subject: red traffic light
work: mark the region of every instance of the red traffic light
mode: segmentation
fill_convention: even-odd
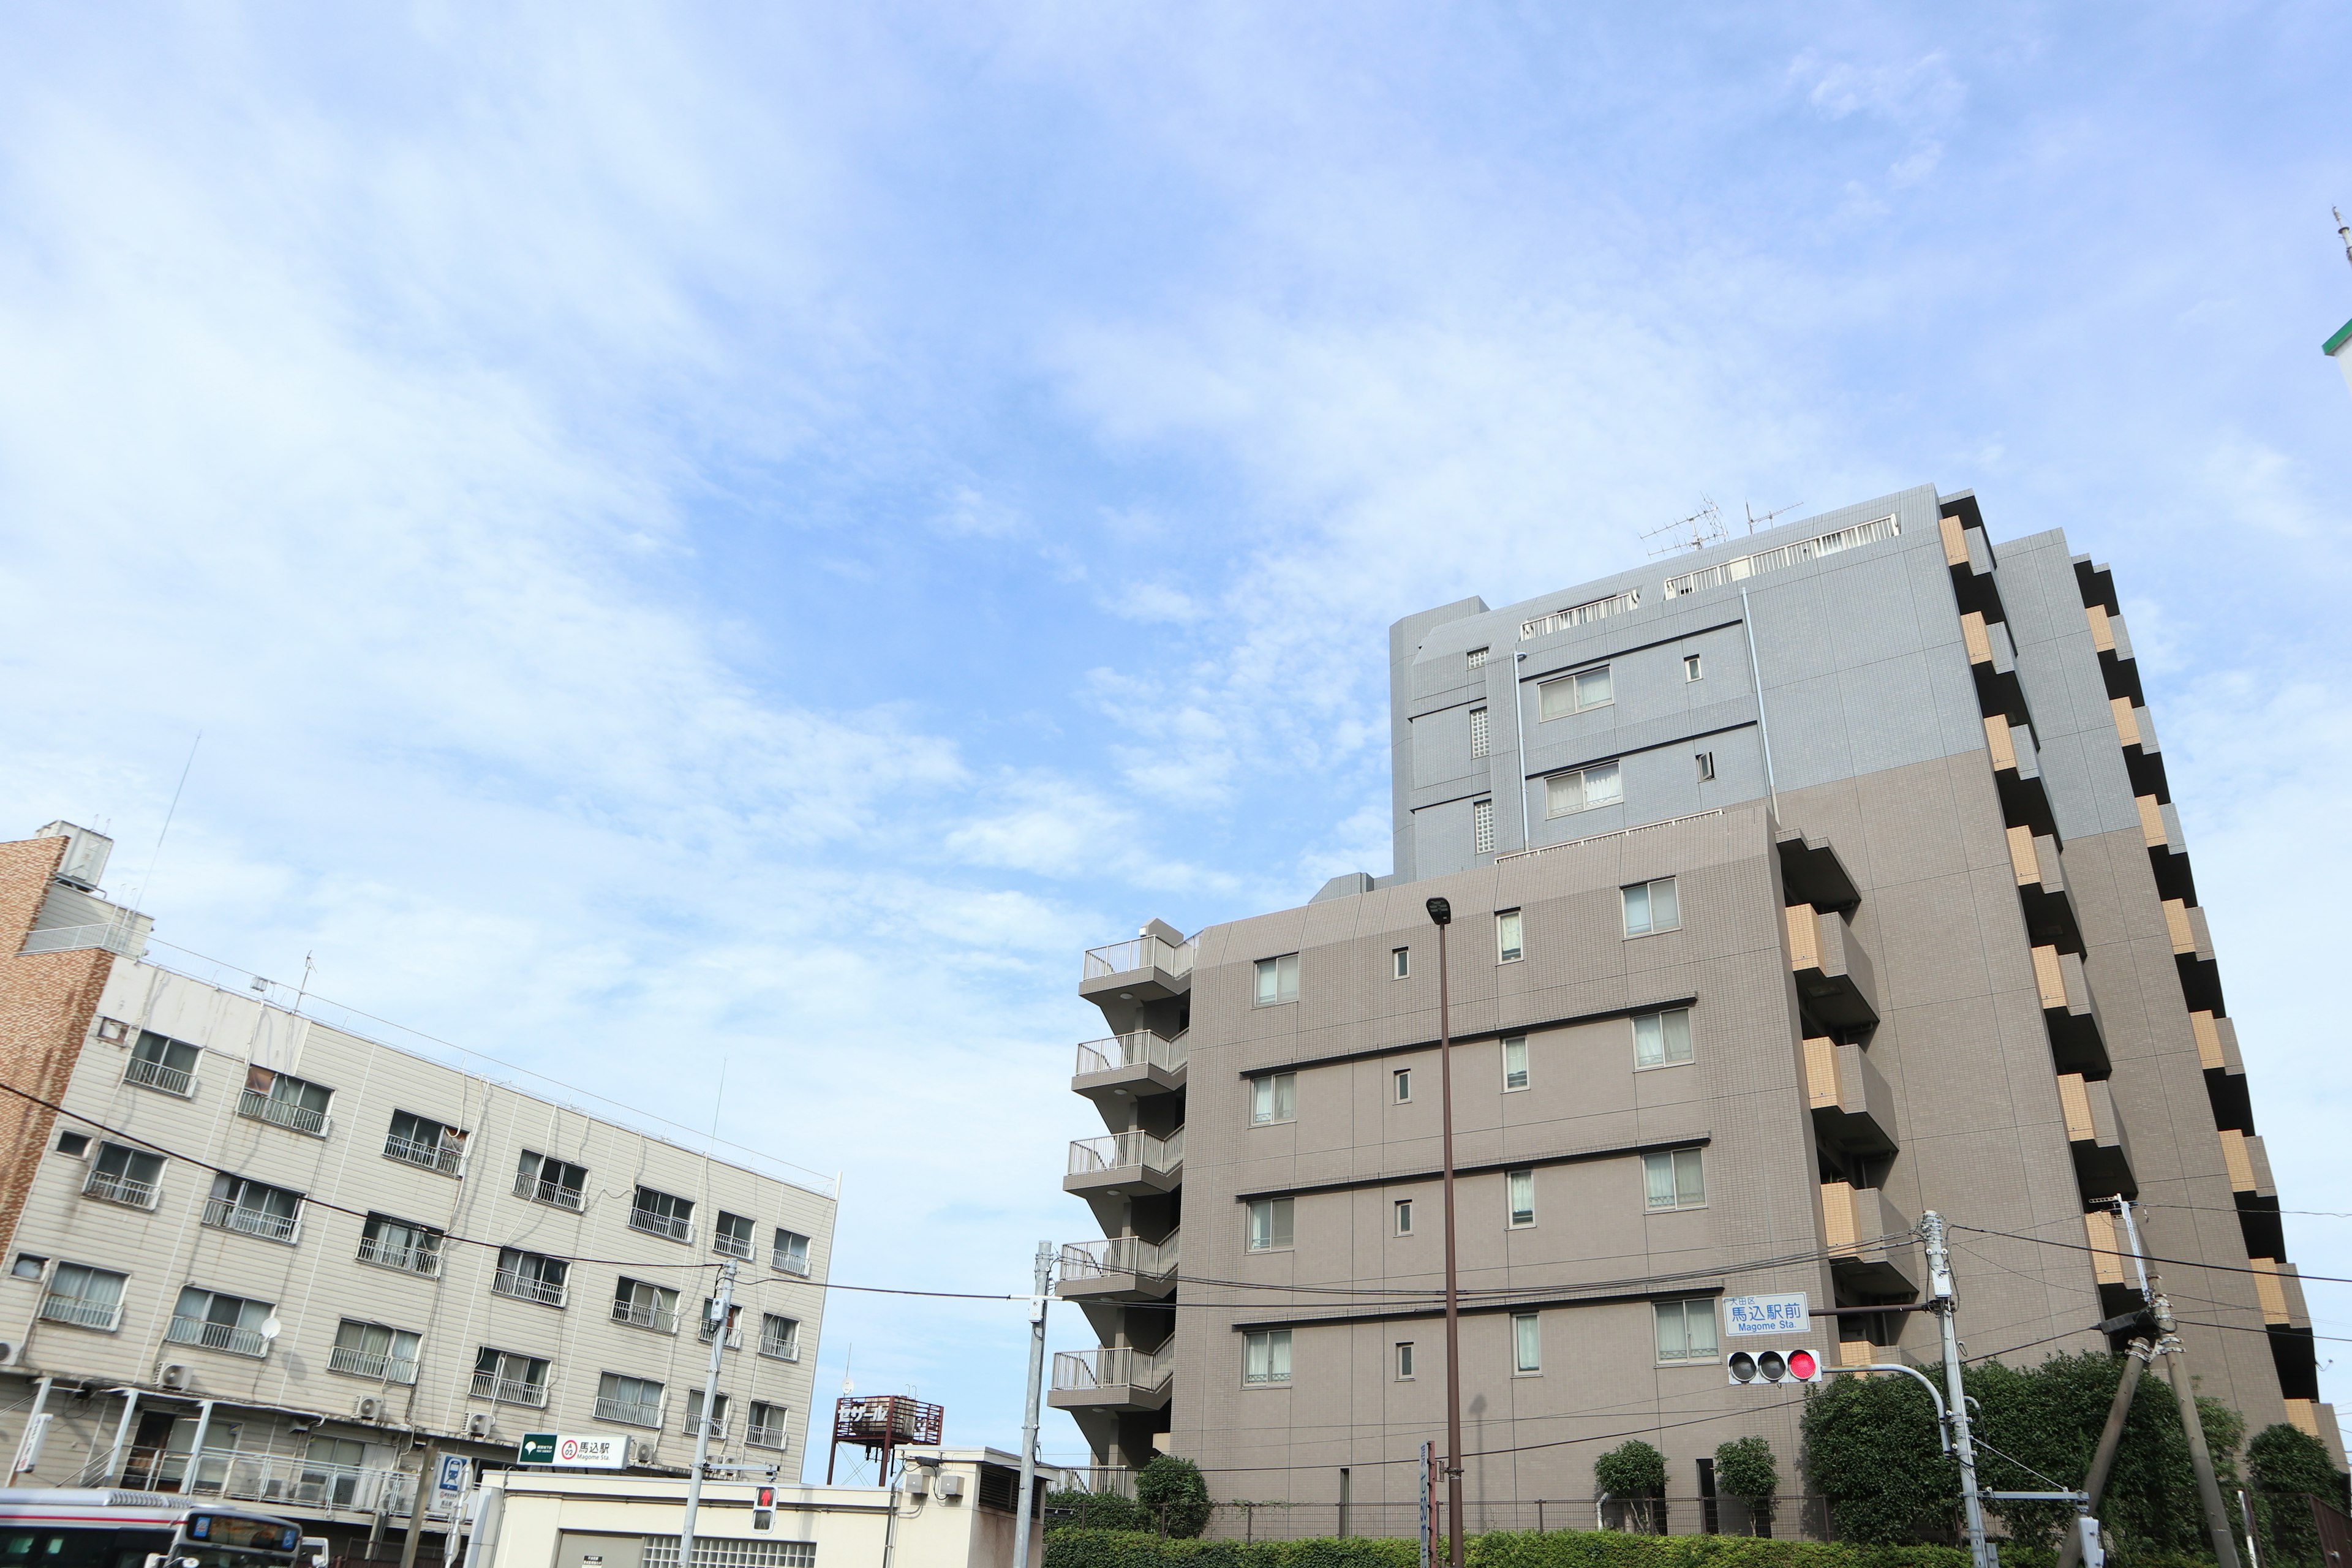
[[[1819,1362],[1811,1351],[1801,1349],[1789,1352],[1787,1366],[1791,1380],[1809,1383],[1818,1379],[1820,1373]]]
[[[1745,1350],[1729,1352],[1725,1360],[1730,1384],[1744,1384],[1754,1383],[1779,1384],[1787,1382],[1810,1383],[1817,1381],[1822,1371],[1818,1358],[1809,1350],[1798,1349],[1785,1352],[1769,1350],[1752,1353]]]
[[[772,1508],[774,1503],[775,1488],[763,1486],[757,1489],[757,1507],[763,1509]]]

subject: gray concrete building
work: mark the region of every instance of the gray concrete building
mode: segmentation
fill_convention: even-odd
[[[1470,599],[1405,616],[1391,630],[1394,872],[1337,878],[1305,906],[1180,933],[1162,924],[1087,955],[1080,994],[1101,1006],[1111,1037],[1079,1047],[1075,1080],[1109,1131],[1072,1145],[1066,1187],[1089,1203],[1104,1239],[1065,1247],[1060,1294],[1084,1304],[1104,1348],[1057,1358],[1051,1403],[1075,1415],[1110,1481],[1159,1448],[1196,1458],[1217,1496],[1281,1503],[1298,1531],[1411,1532],[1419,1444],[1444,1437],[1437,1060],[1438,942],[1424,900],[1449,899],[1467,1485],[1474,1528],[1591,1519],[1593,1457],[1633,1436],[1664,1450],[1672,1497],[1707,1498],[1718,1443],[1761,1435],[1797,1490],[1799,1391],[1730,1386],[1731,1299],[1802,1291],[1812,1308],[1894,1306],[1920,1300],[1916,1217],[1932,1207],[1953,1226],[1967,1353],[2022,1363],[2106,1343],[2096,1325],[2135,1301],[2113,1200],[2131,1198],[2180,1299],[2198,1383],[2260,1426],[2287,1419],[2342,1451],[2332,1410],[2319,1403],[2313,1340],[2159,746],[2110,574],[2052,531],[1993,544],[1971,495],[1919,488],[1507,607]],[[1853,1314],[1738,1344],[1814,1351],[1832,1364],[1939,1359],[1930,1316]],[[1728,1521],[1729,1502],[1675,1509],[1676,1530]]]

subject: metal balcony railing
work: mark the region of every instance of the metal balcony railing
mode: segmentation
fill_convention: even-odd
[[[299,1241],[299,1215],[280,1215],[256,1208],[242,1206],[226,1198],[208,1198],[200,1221],[204,1226],[291,1245]]]
[[[42,928],[29,931],[20,951],[24,954],[47,953],[99,948],[125,956],[138,957],[145,948],[136,926],[117,922],[77,926]]]
[[[659,1403],[647,1404],[600,1396],[594,1402],[595,1415],[599,1419],[658,1429],[660,1424]]]
[[[1076,1175],[1097,1173],[1133,1166],[1165,1173],[1182,1163],[1183,1129],[1180,1128],[1164,1139],[1144,1132],[1132,1131],[1091,1139],[1073,1141],[1069,1146],[1068,1174]]]
[[[772,1255],[772,1266],[773,1269],[803,1277],[810,1276],[811,1270],[805,1249],[795,1252],[779,1247]]]
[[[778,1339],[763,1335],[760,1342],[759,1352],[762,1356],[791,1362],[799,1361],[799,1350],[796,1332]]]
[[[577,1212],[584,1209],[584,1195],[582,1190],[539,1179],[527,1173],[519,1173],[515,1185],[516,1195],[533,1201]]]
[[[338,1345],[330,1349],[329,1367],[332,1371],[380,1381],[412,1385],[416,1382],[418,1364],[415,1360],[396,1358],[387,1353],[365,1352]]]
[[[560,1308],[565,1305],[567,1295],[566,1286],[514,1271],[501,1269],[495,1272],[492,1287],[494,1293]]]
[[[241,1092],[238,1115],[315,1136],[325,1137],[331,1130],[331,1120],[323,1112],[289,1101],[274,1098],[260,1090],[247,1089]]]
[[[85,1182],[82,1191],[85,1195],[136,1208],[152,1210],[159,1197],[156,1184],[139,1181],[123,1174],[93,1169]]]
[[[712,1439],[716,1441],[724,1441],[727,1433],[728,1418],[724,1415],[708,1420],[689,1416],[683,1422],[681,1429],[684,1435],[691,1437],[699,1435],[699,1429],[707,1427]]]
[[[751,1447],[784,1450],[789,1447],[789,1429],[785,1426],[751,1424],[747,1426],[746,1442]]]
[[[298,1505],[305,1509],[336,1512],[405,1514],[408,1510],[412,1476],[394,1470],[323,1463],[295,1456],[266,1454],[207,1447],[184,1489],[188,1494],[273,1505]],[[161,1479],[172,1479],[187,1469],[185,1455],[169,1455]]]
[[[678,1325],[675,1310],[650,1305],[642,1305],[616,1300],[613,1305],[611,1316],[614,1321],[667,1333],[675,1333]]]
[[[1792,542],[1777,549],[1738,558],[1664,580],[1664,597],[1670,599],[1781,569],[1900,533],[1899,517],[1890,516],[1854,525],[1814,538]]]
[[[166,1339],[172,1342],[195,1345],[262,1360],[268,1355],[269,1340],[257,1330],[175,1315],[167,1328]]]
[[[689,1219],[660,1214],[651,1210],[633,1206],[628,1223],[632,1228],[682,1242],[691,1241],[692,1226]]]
[[[389,1268],[425,1277],[438,1277],[441,1266],[441,1255],[436,1247],[396,1242],[381,1238],[362,1237],[357,1255],[359,1260]]]
[[[1064,1391],[1134,1387],[1149,1391],[1157,1389],[1168,1381],[1173,1370],[1173,1354],[1168,1352],[1146,1352],[1129,1347],[1102,1347],[1084,1352],[1056,1352],[1054,1363],[1053,1388]]]
[[[700,1342],[707,1343],[712,1339],[717,1325],[707,1321],[699,1321],[698,1324],[698,1337]],[[743,1331],[740,1322],[726,1337],[727,1349],[740,1349],[743,1342]]]
[[[1097,1496],[1112,1495],[1133,1499],[1136,1473],[1132,1468],[1114,1467],[1089,1467],[1077,1471],[1082,1489]]]
[[[123,1079],[124,1083],[151,1088],[184,1098],[193,1098],[196,1079],[192,1072],[170,1067],[161,1061],[133,1058],[127,1064]]]
[[[1121,1069],[1157,1066],[1173,1073],[1185,1066],[1188,1055],[1183,1034],[1170,1039],[1145,1030],[1077,1045],[1075,1074],[1079,1076]]]
[[[747,1237],[731,1237],[724,1233],[714,1234],[712,1247],[715,1252],[746,1260],[752,1258],[754,1249],[753,1242]]]
[[[103,1302],[51,1293],[45,1297],[38,1312],[39,1317],[47,1321],[106,1331],[113,1331],[120,1322],[121,1307],[119,1302]]]
[[[446,1174],[458,1174],[462,1164],[462,1148],[443,1143],[430,1143],[388,1133],[383,1150],[385,1156]]]
[[[1133,1235],[1062,1246],[1060,1257],[1060,1279],[1067,1284],[1115,1274],[1131,1274],[1154,1278],[1177,1271],[1180,1233],[1171,1233],[1163,1242],[1150,1244]]]
[[[1189,974],[1196,951],[1190,941],[1177,945],[1157,936],[1142,935],[1128,941],[1086,951],[1083,978],[1089,980],[1137,970],[1155,967],[1173,975]]]
[[[490,1399],[496,1402],[543,1408],[547,1401],[547,1389],[544,1384],[499,1377],[492,1373],[477,1372],[472,1377],[473,1396]]]

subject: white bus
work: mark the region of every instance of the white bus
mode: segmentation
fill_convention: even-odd
[[[294,1568],[302,1546],[301,1526],[287,1520],[240,1509],[193,1504],[185,1499],[137,1491],[73,1489],[0,1489],[0,1568]]]

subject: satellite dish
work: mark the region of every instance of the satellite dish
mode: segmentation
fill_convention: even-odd
[[[282,1324],[280,1320],[273,1315],[260,1325],[259,1331],[266,1340],[274,1341],[282,1332]]]

